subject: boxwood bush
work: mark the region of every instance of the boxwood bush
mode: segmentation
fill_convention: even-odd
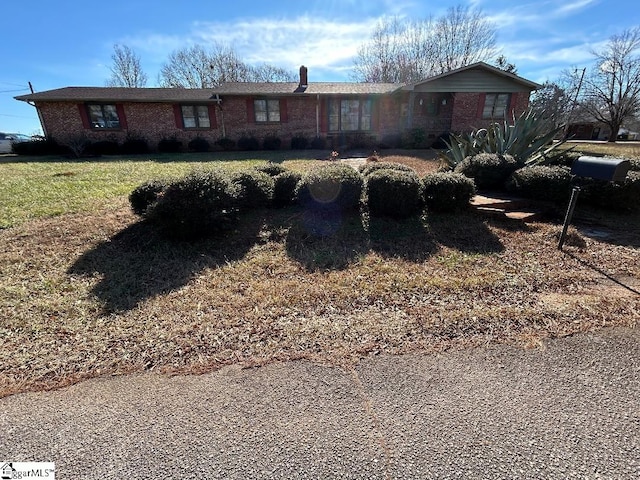
[[[368,162],[362,165],[358,169],[364,178],[376,171],[383,169],[388,170],[402,171],[412,173],[410,172],[416,173],[412,168],[405,165],[399,163],[387,162],[379,162]]]
[[[424,194],[425,203],[429,211],[449,212],[454,211],[461,210],[469,206],[469,202],[476,192],[475,184],[473,180],[459,173],[449,172],[436,172],[427,175],[423,178]]]
[[[230,181],[229,177],[223,171],[204,171],[192,173],[183,178],[168,184],[156,202],[147,207],[145,217],[159,226],[162,232],[170,238],[185,240],[190,240],[225,231],[233,227],[237,219],[238,187]]]
[[[15,143],[12,144],[12,152],[19,155],[39,156],[50,155],[60,155],[65,154],[69,151],[64,146],[60,144],[52,137],[47,137],[44,139],[40,139]]]
[[[269,207],[272,203],[274,188],[274,181],[272,177],[266,173],[260,172],[255,169],[249,169],[242,171],[231,174],[231,181],[239,187],[238,199],[240,207],[244,209]]]
[[[366,177],[365,186],[365,196],[370,214],[374,216],[384,216],[396,218],[406,218],[419,213],[422,208],[423,201],[422,192],[422,184],[416,173],[412,172],[388,169],[379,169],[372,172]]]
[[[166,184],[159,180],[152,180],[142,184],[134,189],[129,196],[129,202],[134,213],[140,216],[144,216],[148,208],[157,201],[158,198],[162,191],[166,188]]]
[[[209,150],[210,146],[209,142],[205,138],[201,137],[195,137],[188,142],[188,150],[191,152],[206,152]]]
[[[570,198],[572,187],[572,176],[569,167],[561,166],[532,166],[519,169],[514,172],[506,183],[507,190],[521,196],[531,198],[549,201],[559,203],[566,202]]]
[[[279,150],[281,146],[281,139],[278,137],[274,135],[268,135],[270,136],[266,136],[263,140],[263,149],[266,150]]]
[[[291,142],[291,149],[298,150],[306,149],[309,145],[309,141],[305,136],[300,133],[299,133],[292,137]]]
[[[363,189],[363,178],[357,171],[348,165],[338,164],[327,164],[313,169],[303,175],[296,189],[296,197],[303,206],[310,208],[336,207],[345,210],[358,209]]]
[[[236,143],[234,140],[224,137],[215,141],[214,144],[219,147],[223,150],[225,151],[229,151],[234,149],[236,145]]]
[[[498,154],[482,153],[466,158],[456,166],[454,171],[473,179],[478,189],[502,189],[505,182],[514,171],[518,168],[518,164],[512,156]]]
[[[597,207],[613,210],[621,211],[640,210],[640,172],[630,170],[624,182],[610,182],[588,179],[580,179],[578,182],[582,188],[580,195],[580,200]]]
[[[287,168],[277,163],[269,162],[269,163],[261,165],[254,167],[257,171],[264,173],[270,176],[274,177],[280,174],[288,171]]]
[[[260,146],[258,139],[251,135],[247,135],[245,134],[240,137],[237,143],[237,145],[240,150],[251,151],[259,150]]]
[[[326,138],[322,137],[316,137],[310,141],[310,147],[313,149],[325,149],[326,147]]]
[[[282,207],[287,206],[296,202],[296,188],[301,179],[302,175],[300,173],[291,171],[286,171],[279,174],[274,177],[274,182],[273,205],[276,207]]]
[[[160,140],[158,144],[158,151],[161,153],[177,153],[181,152],[182,148],[182,142],[175,137],[165,137]]]

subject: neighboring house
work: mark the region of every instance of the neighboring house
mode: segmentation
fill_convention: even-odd
[[[261,139],[275,134],[287,146],[292,136],[301,135],[311,139],[317,136],[329,139],[332,146],[342,145],[350,136],[364,136],[376,142],[395,137],[409,130],[418,129],[426,140],[434,140],[443,133],[468,131],[522,112],[528,107],[530,92],[540,86],[535,83],[481,62],[411,84],[332,82],[309,82],[306,67],[300,67],[300,81],[291,83],[225,83],[213,89],[70,87],[19,96],[14,98],[36,105],[45,134],[63,142],[84,135],[93,140],[123,140],[129,135],[143,136],[153,145],[163,138],[175,137],[185,142],[200,135],[211,142],[224,137],[236,140],[244,134]]]

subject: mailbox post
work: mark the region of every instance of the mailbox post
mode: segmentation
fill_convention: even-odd
[[[620,182],[624,181],[630,168],[630,160],[593,157],[589,156],[580,156],[574,163],[572,167],[572,174],[580,177],[584,177],[607,181]],[[570,202],[565,217],[562,231],[558,245],[558,249],[562,250],[568,228],[571,221],[577,200],[581,187],[575,186],[572,191]]]

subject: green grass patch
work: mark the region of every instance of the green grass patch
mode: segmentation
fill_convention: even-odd
[[[179,177],[193,170],[220,167],[230,171],[236,171],[268,161],[278,162],[293,170],[303,171],[316,162],[313,153],[294,152],[261,152],[227,152],[216,154],[177,154],[157,155],[144,158],[111,157],[74,161],[59,157],[38,158],[34,157],[7,157],[0,165],[0,228],[6,228],[20,224],[30,219],[91,210],[105,207],[114,199],[127,195],[138,185],[151,179]]]

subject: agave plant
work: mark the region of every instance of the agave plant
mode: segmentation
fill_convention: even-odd
[[[543,115],[530,108],[517,117],[513,116],[513,123],[503,122],[494,122],[486,129],[479,129],[469,133],[451,136],[448,142],[444,140],[449,150],[439,156],[451,166],[454,167],[468,156],[484,153],[494,153],[512,156],[521,165],[543,164],[547,162],[549,154],[560,146],[565,141],[553,142],[553,138],[561,130],[562,126],[547,131]]]

